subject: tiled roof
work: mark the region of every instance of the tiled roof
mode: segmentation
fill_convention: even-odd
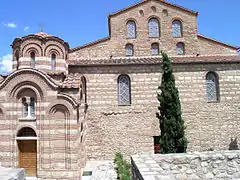
[[[198,15],[198,12],[191,10],[188,9],[178,5],[168,2],[165,0],[154,0],[156,1],[164,3],[166,5],[174,7],[182,10],[193,14]],[[109,15],[109,17],[116,15],[130,9],[140,5],[146,2],[151,1],[149,0],[141,0],[141,1],[128,7],[118,11]]]
[[[52,37],[53,36],[44,32],[39,32],[34,35],[39,36],[40,36],[44,38],[48,37]]]
[[[221,44],[228,47],[238,50],[240,48],[236,46],[235,46],[222,42],[219,41],[212,38],[210,38],[200,34],[198,34],[198,37],[212,41],[216,43]]]
[[[75,48],[70,49],[70,52],[73,52],[80,49],[94,45],[101,42],[106,42],[104,41],[110,40],[110,37],[107,37],[94,41],[91,42],[81,46],[79,46]]]
[[[61,88],[62,87],[63,88],[79,88],[80,82],[80,80],[82,75],[78,73],[72,73],[68,74],[66,78],[62,84]]]
[[[107,59],[107,58],[91,60],[84,59],[80,60],[68,60],[68,65],[83,66],[96,66],[113,65],[117,65],[146,64],[156,64],[161,63],[161,56],[151,56],[147,57],[125,57],[111,58]],[[191,63],[189,64],[196,63],[223,63],[240,62],[240,56],[179,56],[177,57],[171,57],[173,63],[178,64],[182,64]]]

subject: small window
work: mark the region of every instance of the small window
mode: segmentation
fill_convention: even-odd
[[[127,38],[136,38],[136,23],[135,22],[131,20],[132,21],[128,21],[127,24]]]
[[[158,20],[159,19],[153,18],[151,18],[148,23],[148,26],[149,30],[148,28],[149,33],[149,37],[160,37],[160,24]]]
[[[131,103],[131,89],[130,80],[129,76],[125,75],[120,75],[118,79],[118,97],[119,105],[130,105]]]
[[[159,44],[157,43],[153,43],[151,46],[152,55],[159,55]]]
[[[160,147],[160,136],[156,136],[152,137],[154,138],[154,152],[155,154],[159,154],[161,152]]]
[[[182,37],[182,24],[180,20],[174,20],[172,23],[172,36],[175,37]]]
[[[35,52],[31,52],[30,56],[31,60],[31,67],[34,68],[35,68]]]
[[[27,97],[23,97],[25,98],[22,98],[23,113],[23,117],[28,118],[34,118],[35,116],[35,98],[31,97],[32,98]]]
[[[184,55],[185,53],[185,47],[184,43],[180,42],[178,43],[177,44],[177,54],[180,55]]]
[[[219,100],[219,86],[218,75],[214,72],[208,72],[206,76],[206,85],[207,101],[210,102],[215,102]]]
[[[134,49],[132,44],[127,44],[125,48],[126,52],[126,56],[133,56],[134,54]]]
[[[56,54],[52,54],[51,59],[51,70],[55,70],[56,64]]]

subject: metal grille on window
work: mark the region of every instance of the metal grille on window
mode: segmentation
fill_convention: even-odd
[[[130,78],[126,75],[121,75],[118,80],[118,91],[119,101],[119,105],[127,105],[131,104],[130,91]]]
[[[177,54],[179,55],[183,55],[185,52],[185,47],[184,43],[180,42],[178,43],[177,44]]]
[[[175,20],[174,22],[173,20],[172,27],[172,36],[175,37],[181,37],[182,35],[182,25],[181,21],[177,20]]]
[[[217,101],[218,99],[218,82],[216,74],[212,72],[209,72],[206,76],[206,86],[207,100],[210,101]]]
[[[159,53],[159,44],[157,43],[153,43],[151,46],[152,55],[158,55]]]
[[[133,21],[128,21],[127,24],[127,37],[130,38],[136,38],[136,23]]]
[[[23,117],[27,117],[28,115],[28,105],[26,101],[26,98],[22,98],[23,110]]]
[[[126,56],[133,56],[133,45],[131,44],[127,44],[126,47]]]
[[[159,25],[160,27],[159,23],[160,24],[158,20],[155,18],[151,18],[153,19],[150,19],[148,23],[149,33],[149,37],[159,37],[160,35],[160,29]]]

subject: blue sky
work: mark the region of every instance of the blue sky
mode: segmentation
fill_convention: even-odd
[[[1,0],[0,23],[0,73],[5,73],[10,70],[11,64],[10,60],[12,51],[10,45],[14,39],[14,38],[41,31],[40,30],[39,24],[44,24],[44,31],[55,36],[59,36],[69,43],[72,48],[100,38],[108,36],[108,32],[107,15],[118,10],[140,1],[141,0],[94,0],[90,1],[78,0],[19,0]],[[240,33],[239,14],[240,0],[234,0],[168,0],[171,2],[199,12],[198,21],[198,27],[199,33],[233,45],[240,46]]]

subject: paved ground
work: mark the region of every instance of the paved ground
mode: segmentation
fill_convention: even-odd
[[[83,176],[82,180],[116,180],[117,178],[117,173],[115,171],[114,167],[114,163],[111,161],[88,161],[86,167],[84,169],[85,172],[92,172],[92,176]]]
[[[37,178],[35,177],[26,177],[26,180],[37,180]]]

